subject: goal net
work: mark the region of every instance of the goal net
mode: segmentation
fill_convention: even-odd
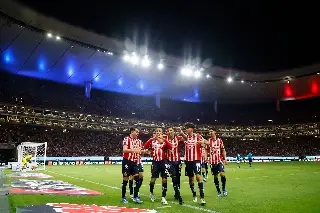
[[[25,170],[43,170],[45,169],[46,155],[47,146],[47,142],[42,143],[32,142],[22,142],[17,148],[18,159],[18,163],[21,163],[22,168],[20,169]]]

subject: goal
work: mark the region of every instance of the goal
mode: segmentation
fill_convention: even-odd
[[[31,161],[27,166],[28,168],[26,169],[31,170],[45,170],[46,154],[47,146],[47,142],[42,143],[32,142],[23,142],[17,147],[18,163],[21,163],[21,166],[24,158],[29,155],[32,155]]]

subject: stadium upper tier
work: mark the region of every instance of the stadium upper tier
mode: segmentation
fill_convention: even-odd
[[[199,59],[200,63],[196,64],[194,57],[187,60],[159,53],[159,50],[148,50],[148,59],[152,60],[150,67],[144,67],[145,49],[141,47],[142,44],[134,44],[127,39],[116,39],[96,34],[45,16],[14,1],[8,0],[1,0],[0,5],[0,19],[1,33],[0,48],[1,54],[0,67],[4,70],[16,74],[44,80],[48,80],[80,86],[84,86],[84,82],[90,82],[93,88],[105,91],[114,91],[128,94],[143,95],[157,95],[169,99],[182,100],[190,102],[201,102],[238,103],[261,102],[315,97],[320,95],[319,82],[319,65],[314,65],[307,67],[286,71],[280,71],[264,74],[256,74],[213,66],[209,60]],[[161,62],[164,67],[161,71],[156,67]],[[126,63],[123,59],[123,55],[127,55]]]
[[[119,132],[124,133],[128,132],[130,127],[135,126],[141,129],[142,134],[151,134],[155,127],[167,128],[172,126],[177,127],[183,126],[183,123],[170,123],[162,122],[137,120],[103,116],[95,115],[83,114],[72,112],[66,112],[54,110],[35,108],[18,105],[0,104],[0,122],[7,123],[25,124],[32,125],[38,125],[57,128],[58,127],[66,129],[79,129],[103,131]],[[306,124],[283,125],[255,126],[229,126],[202,124],[197,125],[197,132],[207,135],[209,129],[212,128],[216,130],[221,137],[236,137],[246,139],[274,137],[307,136],[319,136],[320,123],[308,123]]]
[[[319,98],[292,101],[280,102],[277,109],[276,102],[257,104],[235,104],[193,103],[161,99],[160,108],[156,105],[156,97],[135,96],[96,90],[92,90],[92,94],[90,99],[86,98],[82,87],[64,84],[60,84],[48,81],[43,81],[30,78],[7,74],[6,72],[0,72],[0,102],[29,106],[39,107],[43,109],[55,109],[63,111],[127,118],[131,118],[137,120],[152,120],[170,123],[174,122],[183,123],[188,121],[198,124],[215,124],[238,125],[254,125],[281,124],[319,122],[320,114],[319,108],[320,102]]]

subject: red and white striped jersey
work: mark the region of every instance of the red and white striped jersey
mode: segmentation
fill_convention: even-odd
[[[142,164],[141,154],[137,154],[137,164]],[[141,147],[142,150],[143,146],[142,141],[139,139],[138,138],[139,142],[139,146]]]
[[[157,139],[153,138],[151,138],[143,145],[143,149],[152,148],[152,153],[153,161],[159,161],[167,159],[166,154],[166,150],[168,149],[172,149],[172,145],[165,139],[163,139],[163,143],[160,143]]]
[[[201,147],[201,163],[206,163],[208,158],[207,146],[203,147]]]
[[[125,137],[123,141],[123,146],[127,146],[128,149],[137,149],[141,148],[142,145],[141,140],[137,139],[134,139],[129,136],[127,137]],[[123,153],[123,158],[128,159],[126,160],[137,162],[140,155],[136,153]]]
[[[190,137],[188,134],[188,137],[186,141],[184,141],[185,145],[185,154],[184,159],[185,157],[185,161],[201,161],[201,142],[203,139],[203,137],[199,134],[197,134],[193,133]]]
[[[218,138],[215,140],[211,138],[207,141],[209,142],[210,156],[210,163],[214,165],[215,164],[221,163],[223,161],[222,154],[224,150],[224,146],[223,141],[219,138]]]
[[[173,136],[175,137],[171,139],[167,136],[165,137],[172,146],[172,149],[168,149],[167,152],[167,159],[170,161],[179,161],[181,160],[180,156],[180,152],[181,148],[180,145],[182,142],[182,137],[180,136]]]

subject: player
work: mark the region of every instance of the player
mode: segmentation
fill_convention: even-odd
[[[132,176],[136,183],[134,190],[134,196],[133,201],[136,203],[142,203],[142,202],[138,196],[139,192],[139,185],[140,187],[139,180],[140,182],[138,167],[137,165],[138,157],[140,154],[145,152],[146,151],[141,149],[141,142],[137,137],[139,131],[137,128],[133,127],[131,128],[130,129],[130,134],[129,136],[124,138],[123,143],[123,151],[122,172],[123,176],[122,191],[122,202],[124,203],[128,203],[127,199],[126,198],[126,187],[128,183],[129,177]]]
[[[252,157],[253,157],[252,153],[249,153],[247,157],[248,157],[248,161],[251,168],[252,166]]]
[[[185,166],[186,164],[185,172],[185,176],[189,176],[189,183],[193,196],[193,202],[197,202],[196,189],[195,191],[194,184],[194,176],[196,176],[196,180],[197,180],[200,193],[201,204],[202,206],[206,205],[206,202],[204,198],[204,193],[203,182],[201,174],[201,148],[204,141],[203,137],[199,134],[194,133],[195,125],[192,123],[185,123],[186,135],[181,129],[179,134],[183,137],[185,145]]]
[[[139,175],[140,181],[137,183],[135,183],[136,184],[139,184],[139,189],[141,188],[143,181],[144,176],[144,172],[143,163],[141,158],[141,154],[138,154],[137,159],[137,163]],[[130,197],[133,201],[134,200],[134,178],[133,176],[130,176],[129,181],[129,185]],[[141,140],[139,138],[139,146],[142,150],[142,145],[143,145]],[[139,135],[139,130],[138,129],[136,130],[137,138]],[[138,196],[140,199],[139,193]]]
[[[203,181],[205,182],[207,181],[208,173],[208,165],[207,160],[208,162],[208,157],[207,146],[203,146],[205,147],[201,147],[201,166]]]
[[[210,162],[212,166],[211,169],[212,174],[214,177],[214,182],[218,193],[218,197],[221,197],[221,192],[219,184],[218,175],[219,174],[220,174],[222,185],[223,196],[227,196],[226,185],[226,179],[224,169],[224,164],[227,164],[226,157],[226,153],[223,142],[221,139],[216,137],[216,132],[210,128],[209,133],[210,137],[208,141],[206,141],[206,143],[209,147],[210,151]]]
[[[33,156],[30,154],[31,155],[26,155],[22,160],[22,170],[26,169],[26,168],[28,164],[29,163],[30,163]]]
[[[168,149],[167,152],[167,156],[170,167],[169,173],[170,173],[172,178],[172,182],[177,184],[173,184],[175,194],[174,196],[176,200],[179,200],[180,195],[175,192],[180,192],[181,186],[181,169],[182,167],[180,155],[180,146],[183,141],[181,136],[175,136],[175,133],[173,127],[169,127],[167,130],[167,134],[166,138],[171,145],[172,145],[172,149]],[[178,186],[178,189],[174,188]]]
[[[237,154],[236,157],[237,163],[237,167],[240,168],[241,157],[240,154]]]
[[[150,148],[151,146],[152,150],[152,155],[153,159],[152,163],[151,172],[152,174],[150,184],[150,198],[153,203],[155,201],[154,190],[155,181],[159,176],[161,173],[162,183],[162,198],[161,200],[162,204],[167,205],[168,203],[166,199],[167,185],[167,178],[169,174],[170,165],[168,163],[166,157],[166,153],[167,149],[172,149],[172,145],[164,138],[163,137],[161,128],[157,128],[156,131],[156,137],[154,138],[150,138],[143,146],[144,149]],[[179,204],[183,203],[180,195],[180,191],[178,191],[179,187],[175,186],[175,193],[180,196],[179,197]],[[176,182],[172,184],[177,184]]]

